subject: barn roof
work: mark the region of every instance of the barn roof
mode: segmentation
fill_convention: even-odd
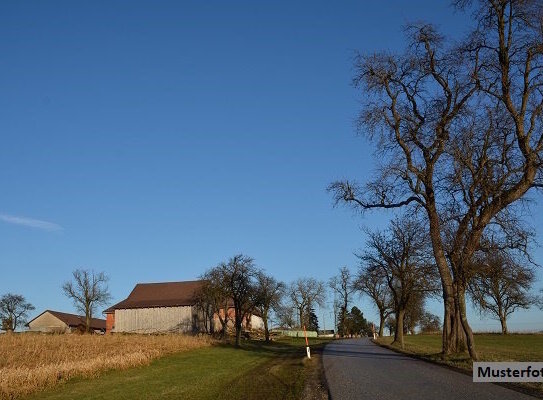
[[[77,327],[86,324],[85,316],[83,316],[51,310],[46,310],[40,314],[36,317],[27,323],[27,325],[45,313],[49,313],[56,317],[70,327]],[[90,329],[95,329],[106,330],[106,322],[104,319],[92,318],[91,319]]]
[[[169,282],[157,283],[138,283],[126,299],[116,304],[104,311],[106,313],[112,312],[116,309],[145,308],[156,307],[190,306],[195,304],[197,292],[201,289],[204,281],[199,280],[197,281]]]

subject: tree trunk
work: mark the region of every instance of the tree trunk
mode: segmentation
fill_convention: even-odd
[[[380,313],[380,320],[379,331],[378,336],[381,337],[383,336],[385,320],[384,314],[382,313]]]
[[[507,335],[508,333],[508,331],[506,317],[507,316],[504,315],[500,316],[500,321],[502,329],[502,334]]]
[[[474,338],[472,330],[468,322],[466,313],[465,290],[464,286],[460,285],[457,285],[457,299],[459,314],[466,341],[467,349],[469,353],[472,360],[476,361],[478,360],[477,351],[476,353]]]
[[[404,348],[404,334],[403,336],[404,323],[405,309],[400,309],[395,313],[396,315],[396,324],[394,336],[394,340],[392,344],[399,344],[402,349]]]
[[[444,296],[444,318],[443,329],[442,352],[443,357],[447,357],[452,354],[460,353],[466,350],[466,335],[462,325],[459,304],[453,296]]]
[[[459,313],[455,299],[455,293],[453,279],[445,253],[441,236],[441,228],[438,214],[435,205],[435,200],[433,190],[430,184],[426,189],[429,202],[427,208],[432,246],[434,256],[441,280],[442,286],[444,305],[444,311],[442,339],[442,354],[444,358],[452,354],[461,351],[465,344],[463,331],[461,327]]]
[[[241,338],[242,326],[242,320],[240,319],[236,316],[235,326],[236,334],[235,345],[236,347],[240,347]]]
[[[265,338],[265,342],[268,343],[270,342],[270,338],[268,324],[268,319],[266,314],[263,314],[262,316],[264,327]]]
[[[220,338],[223,339],[226,337],[227,323],[228,321],[226,312],[225,310],[225,315],[224,319],[222,318],[220,314],[221,312],[220,308],[217,312],[217,315],[221,325]]]
[[[86,323],[85,332],[87,333],[91,332],[90,331],[91,318],[88,312],[86,314]]]
[[[342,305],[341,312],[341,318],[340,323],[342,327],[340,334],[340,337],[344,337],[345,335],[345,326],[346,312],[346,308],[343,306]]]

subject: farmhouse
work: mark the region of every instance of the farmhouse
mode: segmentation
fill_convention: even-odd
[[[204,281],[184,281],[182,282],[147,283],[138,283],[126,299],[116,304],[104,311],[106,315],[106,332],[145,333],[196,333],[205,331],[204,318],[202,314],[196,306],[197,295],[202,286]],[[246,325],[254,329],[259,329],[263,327],[262,319],[252,314],[248,319]],[[220,328],[217,316],[211,329],[217,332]],[[227,314],[232,315],[234,309],[229,309]]]
[[[60,333],[81,332],[85,331],[85,316],[81,316],[67,313],[49,310],[46,310],[27,323],[29,331],[36,332]],[[104,319],[92,318],[91,321],[90,329],[97,333],[106,331],[106,322]]]

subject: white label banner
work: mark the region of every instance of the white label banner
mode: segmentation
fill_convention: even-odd
[[[473,382],[543,382],[543,362],[473,362]]]

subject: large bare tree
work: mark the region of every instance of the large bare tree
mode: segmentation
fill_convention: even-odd
[[[426,293],[434,293],[438,288],[437,284],[439,280],[433,261],[426,232],[422,225],[413,218],[394,219],[387,230],[383,231],[368,232],[368,239],[366,250],[359,256],[361,260],[373,274],[381,275],[387,283],[394,305],[395,323],[396,321],[394,342],[404,348],[403,334],[406,311],[419,299],[424,297]]]
[[[379,313],[379,317],[380,319],[378,336],[382,337],[384,332],[385,322],[387,318],[394,310],[394,304],[385,278],[381,272],[372,268],[364,263],[360,267],[355,283],[355,286],[357,290],[371,298]]]
[[[404,55],[381,53],[359,56],[356,62],[355,87],[362,89],[365,103],[360,119],[360,127],[368,136],[379,140],[383,164],[376,178],[363,187],[352,181],[337,181],[329,186],[337,202],[345,202],[364,210],[376,208],[387,209],[415,205],[426,212],[435,261],[441,277],[444,305],[443,336],[442,348],[444,356],[467,347],[472,358],[477,359],[472,330],[467,320],[465,296],[473,257],[487,228],[493,223],[507,229],[500,219],[507,219],[514,203],[524,198],[530,189],[543,187],[543,73],[543,49],[542,8],[539,0],[482,0],[454,2],[461,8],[468,4],[475,5],[475,30],[462,42],[448,42],[430,25],[418,25],[408,30],[410,42]]]
[[[308,325],[309,321],[309,311],[317,304],[323,307],[325,299],[325,288],[324,283],[313,278],[300,278],[291,283],[288,290],[288,294],[293,305],[296,309],[298,313],[300,326]]]
[[[224,282],[226,291],[233,304],[234,310],[235,343],[238,348],[240,345],[243,321],[251,312],[254,308],[254,295],[256,283],[257,269],[252,258],[241,254],[232,257],[226,262],[219,264],[216,268],[223,277],[222,281]]]
[[[28,316],[28,312],[34,310],[35,308],[31,303],[27,302],[24,296],[18,294],[8,293],[0,297],[0,320],[1,324],[0,328],[9,332],[16,330],[20,326],[25,323]]]
[[[64,294],[71,299],[77,310],[85,315],[85,329],[87,333],[90,332],[91,320],[98,305],[105,305],[111,298],[107,285],[108,279],[104,272],[97,273],[92,270],[77,269],[72,272],[73,279],[64,283],[62,287]]]
[[[343,327],[338,333],[342,337],[345,335],[344,328],[346,326],[345,321],[348,311],[348,307],[351,295],[357,290],[354,284],[354,280],[351,273],[347,267],[341,267],[338,274],[330,279],[329,284],[330,288],[335,292],[341,302],[340,311],[339,326]]]

